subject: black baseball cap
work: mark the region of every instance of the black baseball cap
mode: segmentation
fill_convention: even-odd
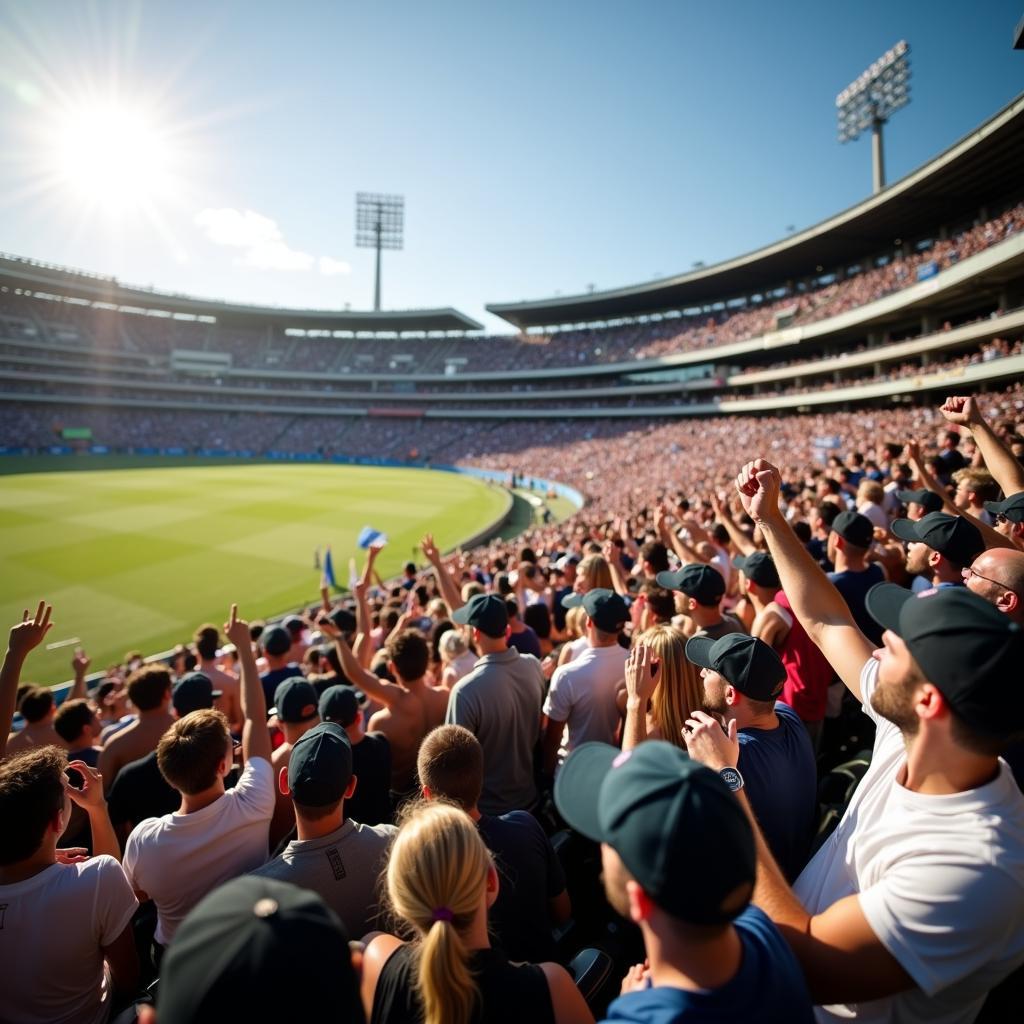
[[[272,626],[263,631],[260,637],[260,642],[265,652],[273,656],[281,656],[288,652],[292,645],[292,637],[289,631],[281,626]]]
[[[275,711],[279,721],[295,724],[307,721],[318,715],[318,697],[314,686],[299,674],[282,681],[277,687],[274,694]]]
[[[332,721],[344,727],[354,723],[360,712],[359,701],[354,687],[343,685],[334,685],[327,688],[320,697],[319,706],[320,717],[325,721]]]
[[[851,510],[844,510],[837,515],[831,525],[831,530],[853,545],[863,548],[869,548],[873,542],[874,528],[871,520],[862,514]]]
[[[328,617],[335,627],[343,633],[353,633],[357,628],[357,620],[355,614],[350,610],[344,607],[340,607],[333,610]]]
[[[319,895],[309,890],[274,879],[245,874],[213,890],[192,909],[178,929],[161,966],[158,1008],[160,1024],[212,1024],[235,1019],[328,1019],[360,1022],[364,1019],[359,997],[359,983],[352,965],[345,926]],[[282,984],[282,978],[302,979],[300,984]]]
[[[1015,524],[1024,523],[1024,491],[1007,496],[1003,501],[984,501],[984,508],[991,514],[1004,516]]]
[[[658,906],[679,920],[694,924],[713,925],[729,922],[746,907],[752,894],[756,867],[753,833],[744,811],[718,774],[688,758],[682,750],[664,741],[653,740],[625,752],[604,743],[588,742],[570,753],[555,781],[554,799],[560,813],[574,830],[615,850],[630,873]]]
[[[344,795],[352,776],[352,747],[345,730],[335,722],[317,724],[297,740],[293,746],[288,763],[288,785],[295,803],[301,806],[326,807],[337,803]]]
[[[932,588],[915,595],[907,589],[891,583],[879,583],[867,591],[866,608],[879,624],[902,638],[927,680],[937,687],[963,722],[977,732],[1004,738],[1024,730],[1024,688],[1017,684],[1024,657],[1024,630],[987,601],[963,587]]]
[[[740,633],[730,633],[716,640],[706,636],[694,636],[687,640],[685,650],[686,658],[697,666],[715,671],[736,689],[752,700],[773,701],[781,691],[787,676],[786,668],[776,651],[762,640]]]
[[[656,574],[656,583],[665,589],[681,591],[702,605],[709,606],[717,604],[724,596],[726,588],[724,579],[720,573],[709,565],[698,563],[691,563],[674,572],[664,571]]]
[[[905,504],[915,503],[923,507],[926,513],[940,511],[944,505],[940,496],[936,493],[927,489],[917,490],[899,490],[895,492],[897,499]]]
[[[914,521],[906,519],[897,519],[891,525],[892,532],[900,539],[906,542],[920,542],[938,552],[959,568],[969,566],[977,555],[985,549],[985,543],[979,530],[965,518],[942,512],[931,512]]]
[[[619,633],[630,617],[629,608],[622,596],[611,590],[604,588],[593,588],[585,594],[567,594],[561,602],[563,608],[583,607],[587,614],[599,631],[607,633]]]
[[[289,615],[283,620],[282,624],[283,628],[287,629],[293,635],[301,634],[306,627],[304,620],[300,617],[296,615]]]
[[[213,708],[214,699],[222,695],[222,691],[213,689],[212,682],[206,674],[199,672],[191,672],[181,677],[175,684],[172,690],[172,705],[180,718],[194,711]]]
[[[771,556],[765,552],[755,551],[748,555],[736,557],[733,561],[733,566],[742,572],[752,582],[758,586],[780,588],[780,582],[778,574]]]
[[[508,624],[508,614],[504,598],[494,594],[479,594],[471,597],[469,601],[452,613],[452,620],[457,623],[471,625],[486,635],[495,638],[504,637]]]

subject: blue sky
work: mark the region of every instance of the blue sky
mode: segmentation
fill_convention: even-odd
[[[495,327],[482,305],[626,285],[736,255],[824,218],[870,193],[870,141],[836,142],[834,96],[901,37],[911,44],[913,99],[886,130],[889,180],[903,175],[969,131],[1024,89],[1024,54],[1009,48],[1021,0],[827,3],[798,2],[468,3],[261,2],[0,0],[0,249],[186,293],[291,306],[371,308],[374,253],[353,247],[354,192],[397,192],[406,196],[405,251],[384,254],[383,300],[390,309],[453,305]],[[111,149],[129,139],[113,179],[104,175]]]

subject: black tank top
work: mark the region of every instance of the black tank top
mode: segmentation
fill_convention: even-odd
[[[476,951],[471,955],[470,964],[480,995],[472,1020],[474,1024],[521,1024],[524,1020],[534,1024],[555,1024],[554,1012],[547,980],[541,968],[532,964],[513,965],[500,952],[492,948]],[[393,953],[382,968],[375,991],[370,1024],[415,1024],[422,1021],[422,1009],[416,990],[417,949],[414,944],[404,944]]]

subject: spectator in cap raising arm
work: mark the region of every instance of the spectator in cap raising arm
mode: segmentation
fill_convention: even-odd
[[[780,927],[802,965],[822,1020],[973,1021],[989,989],[1024,960],[1024,800],[998,755],[1014,734],[1024,729],[1024,689],[1005,686],[1024,658],[1021,630],[1005,616],[965,589],[945,589],[917,598],[892,583],[872,589],[867,607],[884,627],[883,648],[878,652],[856,627],[846,605],[787,524],[779,507],[780,475],[775,467],[760,459],[745,465],[736,481],[746,509],[762,530],[795,613],[877,726],[872,762],[839,826],[790,889],[757,829],[759,870],[755,900]],[[736,767],[738,753],[734,726],[727,735],[716,720],[699,713],[690,721],[689,752],[713,768]]]
[[[646,962],[631,969],[622,984],[622,996],[610,1005],[606,1019],[636,1024],[699,1021],[771,1022],[775,1024],[811,1024],[811,1003],[797,961],[776,928],[760,909],[749,905],[757,868],[752,827],[731,793],[728,782],[667,743],[654,741],[625,752],[604,744],[586,744],[569,755],[554,787],[557,810],[575,830],[600,844],[605,892],[614,909],[640,927],[647,954]]]
[[[9,737],[15,711],[21,672],[28,654],[39,645],[52,626],[51,619],[52,607],[41,600],[34,616],[30,619],[28,609],[24,611],[22,621],[11,628],[6,652],[0,670],[0,760],[8,753],[10,741],[13,737]],[[50,724],[49,730],[54,742],[58,740]]]

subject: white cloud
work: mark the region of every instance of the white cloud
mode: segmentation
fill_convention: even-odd
[[[232,208],[209,209],[201,210],[195,217],[196,224],[204,230],[207,238],[216,244],[245,250],[236,262],[240,265],[265,270],[297,271],[304,272],[312,269],[316,261],[313,255],[290,248],[275,220],[251,210],[239,210]]]
[[[327,276],[346,275],[351,273],[351,266],[348,262],[339,260],[326,256],[321,256],[319,260],[319,270],[322,275]]]

